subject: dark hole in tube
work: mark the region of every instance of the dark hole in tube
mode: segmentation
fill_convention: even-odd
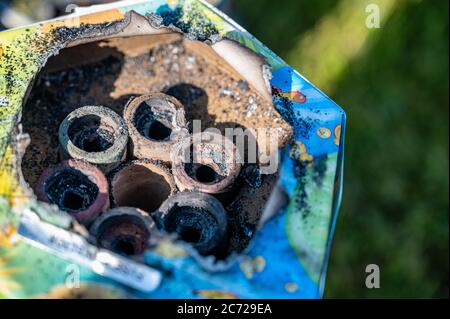
[[[201,231],[200,231],[194,227],[186,226],[181,229],[179,234],[182,240],[191,243],[197,243],[200,241],[201,235]]]
[[[45,183],[45,191],[50,203],[55,204],[62,210],[71,213],[75,213],[86,209],[94,203],[98,195],[99,189],[88,177],[76,169],[68,168],[51,176]]]
[[[189,123],[189,128],[192,132],[192,124],[194,119],[198,119],[198,113],[204,112],[205,114],[209,113],[205,110],[207,110],[208,102],[209,98],[205,90],[192,84],[188,83],[179,83],[166,89],[165,92],[166,94],[174,97],[179,101],[185,106],[186,118]],[[203,127],[204,121],[202,121],[202,129],[207,127]]]
[[[85,200],[84,196],[81,195],[73,191],[68,190],[64,193],[62,201],[61,206],[69,210],[76,211],[80,210],[85,206],[84,204]]]
[[[156,141],[163,141],[168,140],[172,132],[172,129],[158,120],[157,117],[147,103],[144,102],[137,108],[134,119],[134,124],[136,128],[140,134],[148,139]]]
[[[160,122],[158,121],[154,121],[150,126],[148,130],[147,136],[151,139],[153,140],[160,141],[167,140],[170,136],[172,132],[172,130]]]
[[[136,254],[136,249],[134,241],[134,238],[125,236],[123,236],[116,238],[111,244],[111,250],[116,253],[123,255],[130,256]]]
[[[189,242],[195,244],[199,244],[212,238],[216,232],[218,227],[216,219],[207,211],[197,207],[181,206],[175,206],[170,211],[164,222],[166,231],[170,233],[176,232],[183,241]]]
[[[100,117],[96,115],[85,115],[75,120],[71,125],[68,131],[69,137],[73,144],[77,147],[87,152],[103,152],[110,148],[114,143],[114,134],[110,132],[111,128],[107,128],[102,122]]]
[[[143,253],[147,246],[147,244],[150,234],[144,222],[136,216],[126,215],[120,215],[111,217],[102,222],[99,227],[95,236],[100,247],[110,250],[121,255],[128,256],[139,255]]]
[[[201,165],[197,168],[196,173],[196,175],[195,176],[197,180],[198,181],[202,183],[211,183],[215,182],[217,173],[210,167],[206,165]]]
[[[123,169],[114,179],[112,190],[113,196],[118,206],[125,206],[138,208],[147,212],[152,212],[159,208],[164,201],[170,196],[171,189],[169,184],[163,176],[151,170],[144,166],[137,165],[135,166],[131,165]],[[131,175],[132,180],[129,179]]]
[[[103,136],[109,133],[105,132],[102,132],[99,134],[94,134],[86,138],[83,142],[81,146],[82,149],[87,152],[101,152],[106,150],[107,149],[112,146],[112,144],[109,139],[105,139]]]

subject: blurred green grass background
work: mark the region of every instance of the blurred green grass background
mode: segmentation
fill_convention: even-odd
[[[325,298],[413,297],[417,298],[448,297],[449,251],[448,195],[449,191],[448,124],[449,99],[448,0],[421,1],[417,0],[337,0],[308,1],[304,0],[234,0],[233,5],[233,16],[248,30],[283,58],[346,110],[348,121],[345,152],[344,196],[333,244],[325,293]],[[381,274],[381,289],[367,289],[365,285],[365,266],[374,263],[379,265]],[[370,3],[379,4],[381,17],[381,29],[367,29],[365,6]]]

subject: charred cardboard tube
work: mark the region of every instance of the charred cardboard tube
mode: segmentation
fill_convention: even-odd
[[[141,255],[147,248],[154,224],[152,219],[144,212],[138,209],[129,207],[119,207],[107,211],[100,215],[92,225],[90,229],[90,233],[94,238],[96,243],[99,247],[107,249],[121,255],[132,256]]]
[[[109,208],[108,182],[103,173],[96,167],[86,162],[77,160],[70,159],[49,167],[42,173],[36,184],[35,190],[38,200],[57,205],[59,209],[72,215],[76,220],[85,225],[89,225],[101,212]]]
[[[145,95],[138,97],[130,101],[125,108],[124,113],[124,118],[131,138],[130,149],[133,157],[140,159],[147,159],[160,160],[164,162],[171,162],[170,153],[174,144],[188,132],[183,105],[175,98],[162,93],[152,93],[154,94]]]
[[[212,253],[224,243],[227,232],[227,214],[221,203],[214,197],[205,193],[195,192],[182,192],[170,197],[165,201],[156,214],[158,228],[168,233],[177,233],[180,239],[191,244],[201,254],[206,255]]]
[[[172,153],[172,171],[177,185],[180,191],[198,191],[210,194],[220,194],[228,192],[232,188],[234,183],[240,172],[241,166],[239,155],[235,146],[229,139],[219,134],[210,132],[194,133],[194,135],[179,142]]]
[[[120,116],[110,109],[102,106],[85,106],[75,110],[68,115],[61,124],[59,128],[59,140],[61,157],[65,159],[68,158],[80,159],[96,165],[104,172],[107,173],[119,165],[125,159],[126,155],[128,139],[128,131],[124,121]]]
[[[111,173],[109,177],[110,181],[110,187],[111,201],[113,206],[126,206],[138,208],[148,213],[156,211],[165,200],[176,192],[176,186],[171,173],[165,166],[158,162],[150,160],[134,160],[123,164]]]

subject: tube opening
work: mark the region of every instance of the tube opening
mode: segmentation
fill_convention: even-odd
[[[188,226],[184,227],[180,230],[180,236],[182,240],[191,243],[197,243],[200,241],[201,237],[201,231],[200,231],[194,227]]]
[[[146,136],[150,139],[158,141],[162,141],[167,140],[169,139],[172,132],[172,129],[169,128],[160,122],[158,121],[154,121],[150,126],[147,132]]]
[[[111,244],[111,250],[117,253],[129,256],[132,255],[136,254],[136,249],[135,245],[134,240],[132,237],[128,236],[118,236]]]
[[[62,201],[62,206],[68,209],[75,211],[82,210],[84,206],[85,198],[85,196],[83,196],[73,191],[69,190],[64,193]]]
[[[202,183],[211,183],[216,182],[218,174],[210,167],[205,165],[200,165],[197,169],[195,174],[196,180]]]
[[[115,202],[118,206],[125,206],[138,208],[148,212],[152,212],[158,209],[171,193],[171,186],[163,176],[143,165],[129,165],[118,172],[115,176],[112,182],[112,192]]]
[[[70,139],[75,146],[87,152],[103,152],[110,148],[114,143],[114,130],[109,126],[102,122],[101,117],[94,115],[84,115],[73,122],[70,126],[68,132]]]
[[[143,253],[147,247],[150,234],[149,230],[146,227],[145,222],[138,217],[139,216],[123,214],[110,217],[107,217],[98,227],[96,235],[97,242],[100,247],[113,251],[115,253],[126,256],[130,256],[139,255]]]

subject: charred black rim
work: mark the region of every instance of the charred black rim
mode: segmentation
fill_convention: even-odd
[[[45,181],[45,192],[50,203],[57,205],[62,210],[71,213],[75,213],[86,210],[88,208],[94,203],[99,193],[99,189],[95,183],[90,180],[88,176],[77,170],[72,168],[65,168],[64,170],[57,172]]]

